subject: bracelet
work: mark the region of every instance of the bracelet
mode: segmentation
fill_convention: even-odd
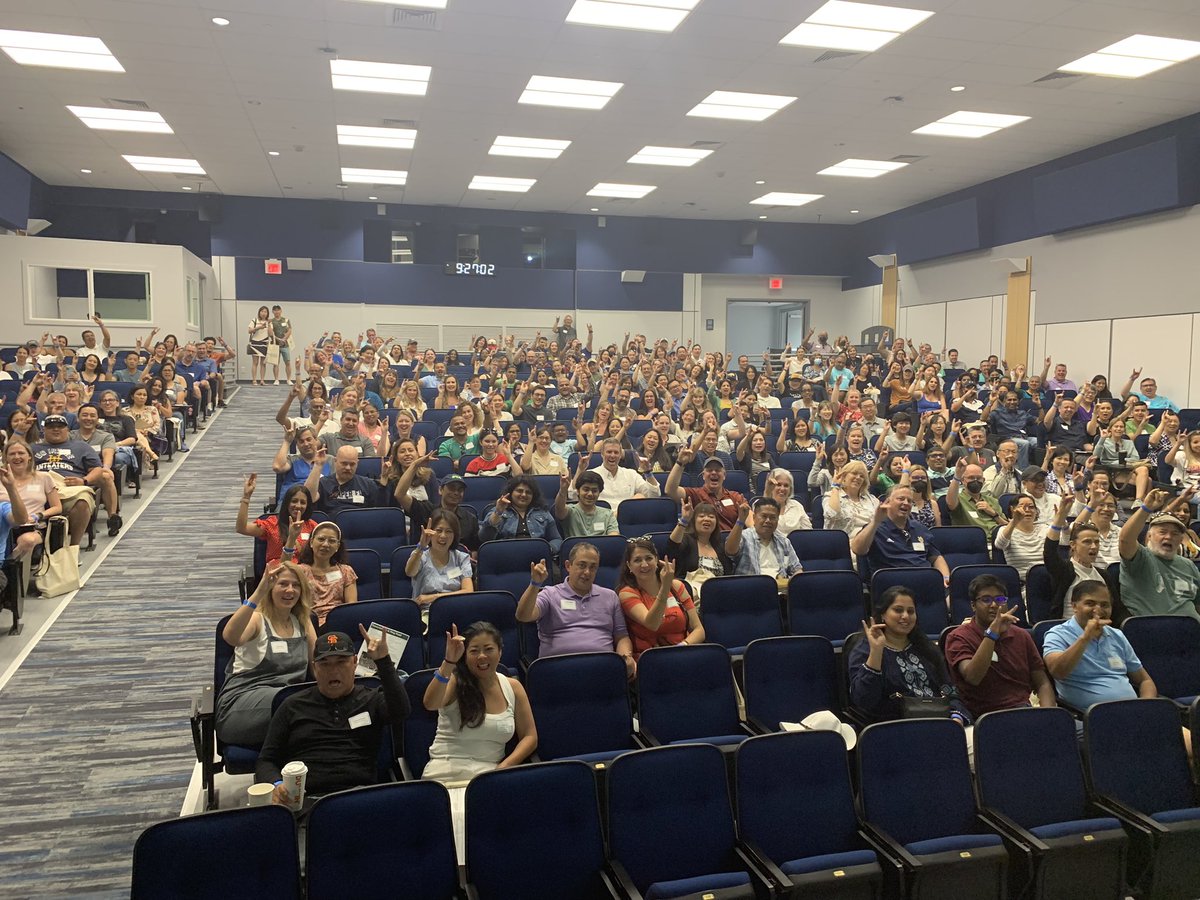
[[[950,719],[958,722],[965,725],[966,721],[965,717],[961,713],[955,712],[950,713]]]
[[[1153,511],[1147,506],[1143,503],[1138,506],[1139,510],[1144,512],[1148,515],[1152,515]]]
[[[546,583],[545,581],[540,582],[536,582],[531,580],[530,582],[530,586],[539,589],[543,587]]]
[[[1062,532],[1062,526],[1056,525],[1050,525],[1048,528],[1048,533],[1049,531]]]
[[[278,787],[279,786],[283,784],[283,780],[282,779],[274,782],[274,786]]]
[[[1084,504],[1082,508],[1084,510],[1090,513],[1094,512],[1094,508],[1089,505]]]
[[[242,601],[242,606],[247,606],[252,609],[257,609],[257,604],[248,599]]]
[[[687,520],[682,517],[678,517],[677,521],[680,526],[685,527],[689,524],[688,520]]]
[[[287,554],[294,554],[296,548],[292,547],[291,548],[287,547],[282,547],[282,553]]]
[[[841,483],[834,482],[833,484],[832,482],[832,487],[841,489],[840,488],[842,487]]]
[[[435,669],[433,675],[434,678],[439,682],[443,684],[448,684],[449,680],[449,677],[442,676],[439,671]]]
[[[995,633],[990,629],[985,630],[985,637],[990,639],[994,642],[997,642],[999,639],[999,635]]]
[[[909,469],[902,469],[902,474],[910,474],[911,470]]]
[[[245,498],[244,496],[240,502],[245,504],[249,503],[251,498]]]

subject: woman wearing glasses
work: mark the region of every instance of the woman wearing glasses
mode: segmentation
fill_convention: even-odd
[[[618,594],[633,645],[634,659],[650,647],[702,643],[705,638],[705,632],[687,586],[675,577],[675,563],[671,560],[660,560],[652,538],[644,536],[628,540],[618,581]]]

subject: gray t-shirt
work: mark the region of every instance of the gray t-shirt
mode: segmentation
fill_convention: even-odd
[[[321,441],[327,449],[330,456],[335,456],[338,450],[345,446],[353,447],[358,449],[360,457],[374,457],[379,455],[372,443],[367,439],[356,435],[353,439],[347,439],[341,436],[340,432],[321,435]]]
[[[1196,604],[1200,590],[1200,573],[1192,561],[1179,555],[1168,560],[1157,556],[1144,546],[1139,546],[1133,558],[1121,561],[1120,570],[1121,599],[1131,615],[1181,615],[1200,619]]]
[[[97,427],[94,431],[90,439],[85,440],[96,452],[103,459],[104,450],[112,449],[115,454],[116,446],[116,442],[112,434],[103,428]],[[84,441],[78,430],[71,431],[71,439]]]

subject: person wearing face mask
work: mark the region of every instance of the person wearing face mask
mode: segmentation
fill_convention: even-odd
[[[890,568],[934,567],[942,574],[944,582],[949,585],[950,568],[933,543],[931,533],[922,525],[910,521],[909,516],[913,503],[913,493],[910,487],[897,484],[891,488],[877,507],[871,520],[851,538],[851,549],[857,558],[867,555],[869,571]]]
[[[1119,545],[1121,558],[1120,573],[1121,600],[1131,615],[1181,615],[1200,620],[1196,605],[1200,598],[1200,576],[1194,563],[1179,553],[1186,531],[1186,523],[1172,511],[1164,510],[1170,495],[1165,490],[1157,489],[1148,493],[1144,502],[1137,506],[1120,532]],[[1173,503],[1172,508],[1188,509],[1189,490]],[[1142,527],[1148,523],[1144,546],[1137,539]]]
[[[913,464],[906,459],[899,483],[897,484],[911,488],[913,495],[913,504],[909,514],[910,521],[928,528],[941,526],[941,511],[932,490],[926,468],[918,464]]]
[[[997,526],[1007,522],[997,498],[983,489],[985,484],[983,470],[979,465],[967,463],[966,459],[960,459],[956,465],[955,473],[946,495],[946,503],[951,512],[951,525],[979,527],[990,537]]]

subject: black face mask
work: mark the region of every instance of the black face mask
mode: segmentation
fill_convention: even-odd
[[[969,492],[973,494],[978,493],[982,490],[984,484],[982,480],[972,480],[965,482],[965,484]]]
[[[928,485],[928,481],[923,479],[915,479],[911,481],[911,485],[914,491],[923,492]]]

